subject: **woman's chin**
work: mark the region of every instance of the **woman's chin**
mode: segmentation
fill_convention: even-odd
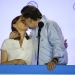
[[[27,28],[24,30],[27,31],[29,29]]]

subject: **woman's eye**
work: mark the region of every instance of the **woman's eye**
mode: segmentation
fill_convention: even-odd
[[[20,21],[23,23],[26,21],[22,20]]]

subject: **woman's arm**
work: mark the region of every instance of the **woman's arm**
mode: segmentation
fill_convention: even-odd
[[[8,61],[8,55],[6,50],[2,50],[1,53],[1,64],[15,64],[14,60],[10,61]]]
[[[16,59],[9,61],[8,60],[8,55],[6,50],[2,50],[1,55],[1,64],[26,64],[26,62],[24,60],[20,59]]]

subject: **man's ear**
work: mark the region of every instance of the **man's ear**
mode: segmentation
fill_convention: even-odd
[[[29,17],[28,19],[31,24],[32,20],[31,17],[30,19]]]

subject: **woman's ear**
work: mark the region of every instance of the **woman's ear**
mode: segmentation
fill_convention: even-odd
[[[16,28],[16,26],[17,25],[13,24],[13,27]]]

